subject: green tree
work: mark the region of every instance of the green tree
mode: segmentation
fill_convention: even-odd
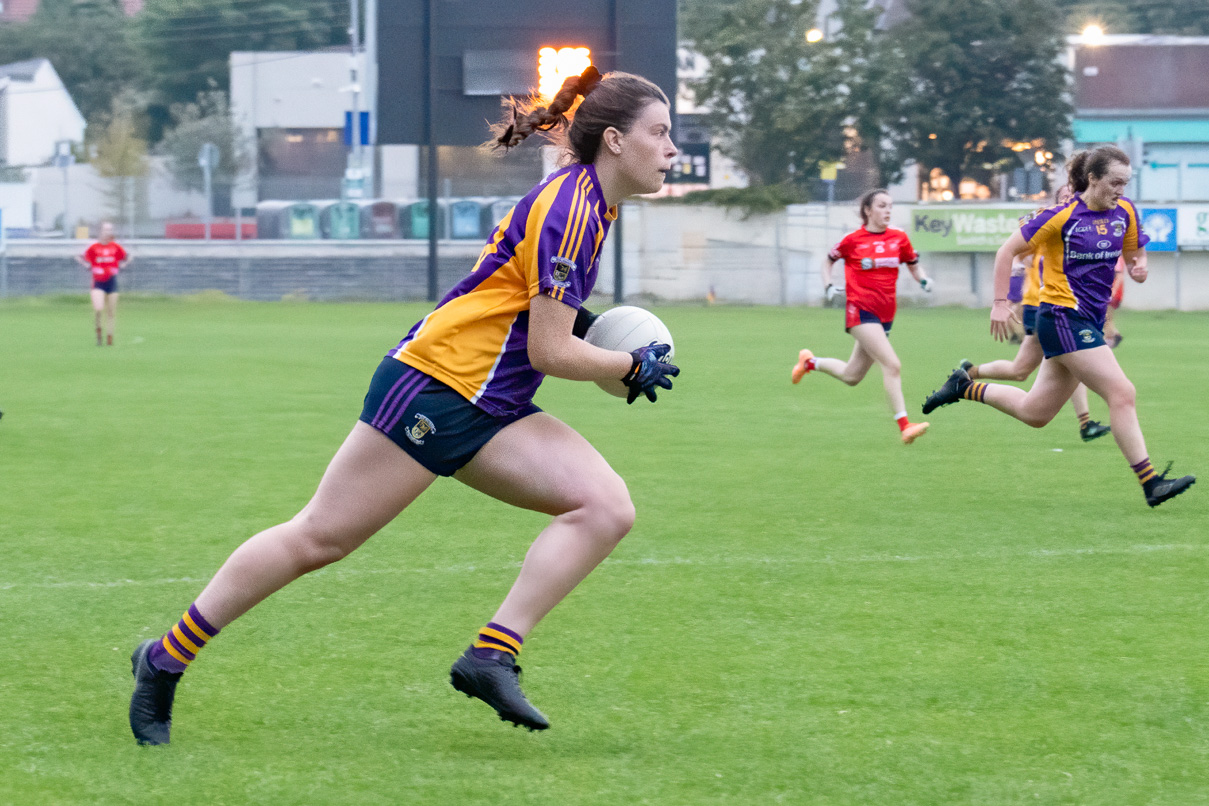
[[[863,0],[839,0],[835,11],[825,23],[829,31],[835,30],[827,38],[837,72],[843,76],[846,119],[850,134],[849,148],[871,152],[883,185],[897,181],[901,178],[909,136],[902,125],[901,101],[911,90],[907,62],[899,44],[875,27],[882,9]]]
[[[108,121],[113,99],[124,91],[141,88],[146,82],[145,63],[135,41],[133,24],[123,14],[119,0],[43,0],[36,14],[26,23],[0,26],[0,63],[43,57],[49,59],[84,117],[91,124],[103,127]]]
[[[758,184],[799,182],[818,175],[818,162],[841,159],[848,139],[844,123],[851,116],[846,106],[850,89],[835,45],[827,42],[808,43],[805,34],[817,26],[818,0],[738,0],[723,7],[695,4],[684,9],[684,29],[693,48],[710,62],[706,76],[692,86],[698,102],[710,109],[708,118],[720,149],[735,159]]]
[[[139,17],[141,38],[153,77],[153,85],[165,107],[175,103],[193,103],[199,94],[215,87],[226,91],[229,81],[229,55],[232,51],[307,50],[348,42],[349,6],[347,0],[306,0],[250,2],[246,0],[148,0]]]
[[[121,94],[113,100],[108,120],[95,143],[95,153],[90,162],[99,175],[106,180],[105,193],[112,213],[122,222],[134,222],[138,181],[148,173],[148,144],[140,134],[142,127],[139,120],[138,103],[130,94]]]
[[[229,189],[236,176],[251,165],[253,144],[245,142],[231,114],[225,92],[214,88],[199,94],[192,103],[172,105],[171,114],[174,125],[166,134],[159,149],[167,158],[167,167],[179,187],[198,191],[204,189],[204,175],[197,159],[203,144],[209,142],[217,146],[220,154],[219,164],[213,167],[212,176],[217,196],[222,188]]]
[[[1070,76],[1058,59],[1065,45],[1061,28],[1053,24],[1053,9],[1038,0],[1017,0],[1009,4],[993,0],[915,0],[908,5],[912,17],[892,31],[890,38],[906,60],[910,88],[897,105],[890,128],[902,133],[901,155],[914,159],[926,168],[939,168],[950,180],[955,192],[965,176],[987,181],[992,174],[1021,165],[1010,144],[1027,141],[1053,152],[1069,135],[1073,109],[1069,97]]]

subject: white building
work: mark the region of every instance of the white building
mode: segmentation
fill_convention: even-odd
[[[254,144],[258,157],[252,174],[237,181],[237,206],[252,207],[259,198],[338,198],[342,179],[348,166],[348,147],[344,141],[345,120],[355,104],[362,113],[369,109],[373,85],[363,79],[354,86],[351,75],[365,76],[365,60],[363,52],[354,59],[348,50],[293,52],[232,52],[230,56],[230,99],[232,113],[247,143]],[[374,153],[367,147],[364,151],[365,171],[371,172]]]
[[[84,139],[85,121],[49,60],[38,58],[0,66],[0,163],[12,166],[34,166],[49,163],[59,141],[79,143]]]

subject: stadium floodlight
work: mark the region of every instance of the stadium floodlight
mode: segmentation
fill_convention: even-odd
[[[823,32],[817,28],[813,28],[805,33],[805,39],[807,43],[815,43],[821,41],[824,37]]]
[[[557,48],[546,46],[539,49],[537,67],[539,95],[544,99],[549,100],[558,92],[566,78],[579,75],[592,64],[591,51],[586,47],[565,47]]]
[[[1084,43],[1090,45],[1097,45],[1102,43],[1105,35],[1104,29],[1098,24],[1092,24],[1085,26],[1081,31]]]

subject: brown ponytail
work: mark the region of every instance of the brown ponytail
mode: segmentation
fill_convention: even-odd
[[[512,121],[491,141],[494,146],[506,149],[512,148],[536,131],[548,131],[561,124],[567,124],[566,113],[573,107],[580,96],[587,97],[601,80],[601,75],[595,66],[590,65],[581,75],[568,77],[553,98],[548,106],[539,106],[531,99],[520,101],[510,98],[505,100],[505,105],[510,107]]]
[[[511,149],[535,132],[542,132],[546,138],[563,147],[573,161],[587,164],[594,161],[604,130],[611,127],[626,133],[648,102],[658,101],[670,106],[667,97],[657,85],[639,76],[615,71],[602,76],[595,66],[589,66],[581,75],[568,78],[548,105],[542,106],[534,97],[522,100],[508,99],[504,101],[508,120],[492,127],[493,139],[485,145],[496,148]]]

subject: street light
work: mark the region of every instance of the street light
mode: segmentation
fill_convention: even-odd
[[[538,53],[538,90],[541,97],[548,100],[556,95],[566,78],[581,75],[592,63],[590,50],[585,47],[542,47]]]

